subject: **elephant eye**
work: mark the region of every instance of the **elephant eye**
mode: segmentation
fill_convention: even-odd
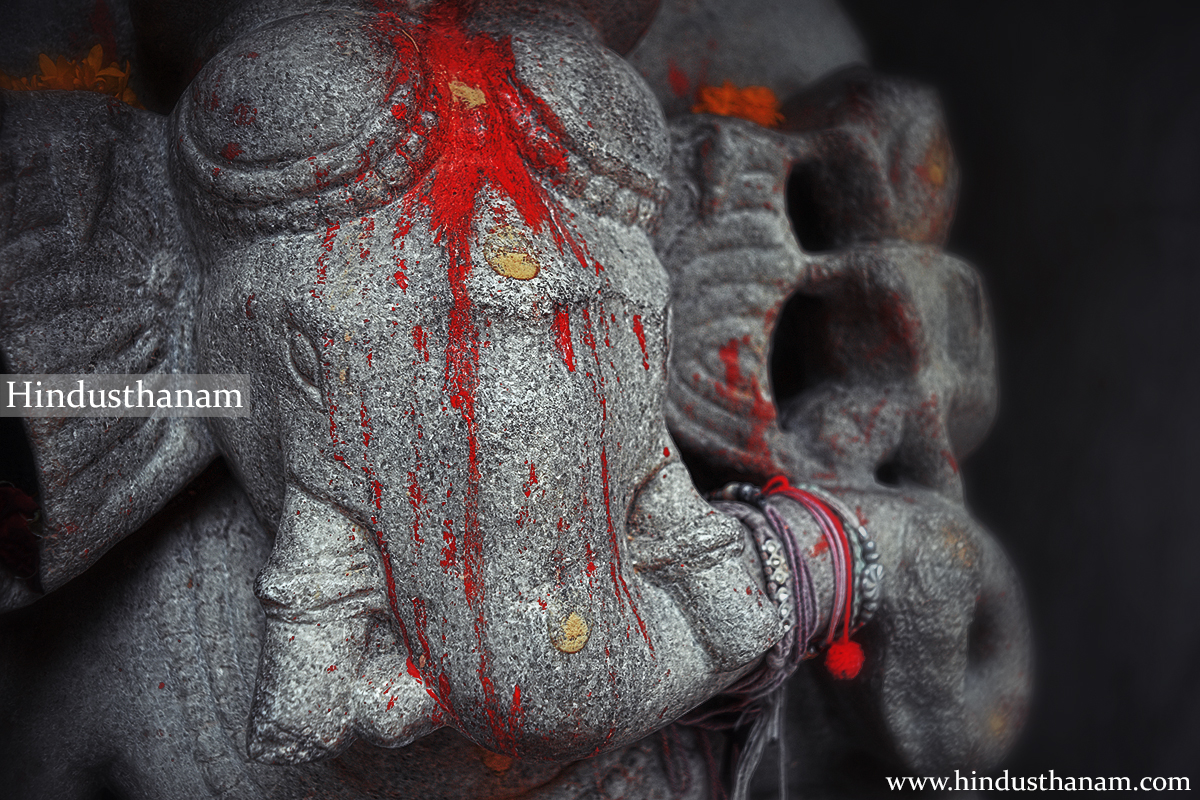
[[[321,396],[317,377],[320,373],[319,366],[319,357],[315,346],[310,338],[304,332],[293,326],[289,326],[289,361],[293,375],[310,400],[320,406]]]

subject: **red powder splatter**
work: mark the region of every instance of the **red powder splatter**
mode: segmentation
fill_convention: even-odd
[[[483,538],[479,520],[480,473],[475,401],[479,380],[480,332],[467,280],[472,268],[471,245],[478,195],[488,187],[510,198],[526,227],[535,234],[549,230],[560,251],[568,247],[586,269],[585,250],[560,222],[567,216],[535,175],[557,181],[568,169],[562,124],[545,103],[517,79],[510,40],[466,33],[463,23],[469,5],[452,2],[435,7],[420,25],[407,25],[390,5],[380,0],[369,30],[386,57],[390,57],[388,104],[395,90],[408,81],[410,65],[418,65],[428,79],[418,103],[437,122],[430,126],[408,119],[407,109],[392,107],[393,115],[426,141],[427,172],[404,194],[393,243],[410,230],[420,205],[426,210],[433,239],[445,248],[451,305],[447,321],[443,392],[464,423],[467,453],[462,528],[462,579],[468,608],[476,615],[475,628],[484,709],[493,720],[499,709],[490,670],[484,613]],[[442,568],[453,566],[458,548],[452,523],[446,527]],[[444,674],[438,678],[442,705],[451,714],[449,685]],[[560,339],[559,346],[570,369],[574,358]],[[498,739],[503,738],[502,728],[492,725]],[[394,593],[389,570],[389,593]]]
[[[663,449],[663,453],[664,457],[669,457],[670,455],[670,451],[668,447],[664,447]]]
[[[633,315],[632,321],[633,325],[633,330],[640,346],[643,357],[643,367],[648,371],[650,368],[644,330],[641,315]]]
[[[163,689],[165,688],[165,682],[160,682],[159,686],[158,684],[158,689],[162,690]]]
[[[952,470],[954,474],[958,474],[959,470],[959,467],[955,458],[949,449],[943,449],[941,452],[942,457],[944,458]]]
[[[227,160],[232,161],[242,154],[243,150],[239,144],[232,142],[230,142],[225,145],[220,154]]]
[[[389,700],[386,709],[390,711],[395,705],[395,696],[389,698]],[[411,664],[411,658],[409,662]]]
[[[257,108],[253,108],[245,104],[236,104],[233,109],[233,121],[235,125],[246,126],[251,124],[256,120]]]
[[[824,539],[820,539],[809,551],[809,558],[816,558],[829,549],[828,542]]]
[[[914,373],[920,368],[919,357],[919,344],[921,336],[921,320],[910,317],[908,313],[910,306],[899,292],[892,292],[888,301],[877,304],[874,314],[873,326],[878,333],[879,339],[875,346],[863,354],[863,360],[869,363],[887,362],[905,364],[910,372]]]
[[[669,62],[668,78],[672,91],[676,97],[682,98],[687,96],[689,92],[690,84],[687,74],[682,71],[672,58]]]
[[[254,292],[248,295],[245,305],[245,312],[247,319],[253,319],[254,317],[252,306],[253,301],[256,295]]]

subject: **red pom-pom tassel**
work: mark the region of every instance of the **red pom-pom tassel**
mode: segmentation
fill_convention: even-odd
[[[829,646],[825,660],[825,666],[834,678],[841,680],[847,680],[855,678],[859,673],[864,662],[864,654],[860,645],[844,635],[843,638],[834,642]]]

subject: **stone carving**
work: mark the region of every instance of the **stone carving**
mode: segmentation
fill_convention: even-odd
[[[92,95],[5,93],[0,140],[6,225],[0,245],[0,348],[11,372],[238,372],[254,376],[250,418],[28,419],[41,488],[35,574],[0,573],[0,603],[15,610],[5,625],[8,714],[31,725],[0,740],[20,764],[5,775],[28,796],[85,797],[100,784],[123,796],[301,797],[419,796],[709,796],[708,735],[670,723],[748,674],[784,633],[749,528],[704,502],[694,485],[785,475],[826,485],[870,524],[887,575],[879,617],[866,629],[867,668],[843,693],[857,698],[888,750],[916,769],[995,763],[1015,736],[1028,690],[1028,638],[1018,585],[1001,551],[963,510],[956,462],[980,440],[994,412],[993,358],[986,306],[975,272],[941,252],[957,175],[934,100],[910,85],[851,71],[793,96],[783,132],[712,116],[663,118],[658,98],[621,57],[652,18],[654,4],[312,4],[299,8],[269,3],[239,7],[206,43],[219,43],[167,117]],[[808,557],[825,628],[834,584],[814,521],[781,505]],[[631,63],[670,59],[653,28]],[[822,709],[788,724],[816,732],[838,717]],[[677,25],[682,7],[667,4],[657,25]],[[72,644],[57,653],[37,648],[48,636]],[[50,696],[98,697],[66,709]]]

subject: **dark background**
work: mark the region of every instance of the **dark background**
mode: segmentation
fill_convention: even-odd
[[[880,71],[921,79],[939,89],[964,177],[949,249],[976,264],[990,291],[998,339],[1001,395],[1000,415],[986,443],[964,466],[971,509],[1003,542],[1022,574],[1033,614],[1037,647],[1036,698],[1024,736],[1006,765],[1016,774],[1119,776],[1188,776],[1200,782],[1200,523],[1200,308],[1200,3],[968,2],[948,0],[843,0]]]

